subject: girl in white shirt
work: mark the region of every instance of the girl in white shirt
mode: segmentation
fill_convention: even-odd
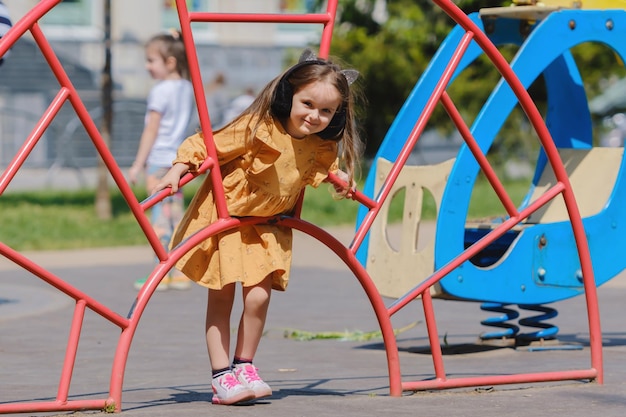
[[[186,136],[193,108],[193,89],[189,78],[187,61],[181,34],[175,30],[170,33],[154,35],[147,43],[145,48],[146,58],[146,67],[152,78],[159,81],[151,90],[148,97],[144,128],[135,160],[129,171],[129,181],[135,184],[141,172],[145,173],[146,190],[151,191],[171,166],[179,146]],[[167,248],[173,231],[181,219],[184,211],[184,202],[182,193],[178,192],[152,207],[151,212],[151,224],[163,244]],[[190,287],[189,280],[177,270],[172,270],[168,277],[164,278],[157,289],[185,289]],[[135,288],[140,289],[147,279],[143,278],[135,281]]]

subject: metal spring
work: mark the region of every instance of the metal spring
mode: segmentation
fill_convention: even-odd
[[[508,322],[519,317],[519,313],[515,310],[508,308],[506,308],[507,304],[486,302],[481,304],[480,308],[484,311],[503,313],[502,315],[486,319],[480,322],[486,326],[501,328],[501,331],[487,332],[481,334],[480,337],[483,340],[502,339],[515,337],[519,331],[519,327],[516,325]]]
[[[521,309],[542,312],[543,314],[527,317],[519,320],[519,325],[542,329],[535,332],[525,333],[518,335],[518,337],[527,340],[537,340],[554,339],[560,328],[552,324],[543,321],[556,317],[558,313],[556,309],[542,305],[517,305]]]

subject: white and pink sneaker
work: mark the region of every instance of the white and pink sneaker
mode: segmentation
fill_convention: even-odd
[[[255,398],[256,399],[267,397],[272,395],[272,390],[270,386],[261,379],[257,372],[257,368],[253,365],[249,363],[235,365],[233,371],[238,381],[243,385],[254,392]]]
[[[238,380],[238,379],[232,371],[230,371],[216,378],[213,378],[212,383],[213,395],[212,400],[212,404],[230,405],[251,400],[256,398],[256,393],[251,389]]]

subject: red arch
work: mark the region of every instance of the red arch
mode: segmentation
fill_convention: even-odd
[[[233,219],[227,212],[215,149],[212,142],[212,131],[190,24],[194,22],[261,22],[322,24],[323,28],[320,44],[320,56],[328,57],[337,8],[337,0],[329,0],[325,13],[296,15],[268,14],[188,13],[185,0],[177,0],[181,29],[186,47],[200,120],[209,155],[200,172],[210,169],[210,177],[213,182],[219,216],[218,221],[196,234],[168,254],[163,248],[143,212],[165,197],[166,191],[143,202],[137,200],[75,89],[41,30],[38,21],[62,0],[42,0],[0,40],[0,56],[29,30],[60,84],[59,91],[10,164],[0,177],[0,196],[7,187],[64,103],[70,102],[141,227],[160,262],[152,272],[146,284],[139,292],[128,318],[123,317],[87,294],[80,291],[11,248],[0,242],[0,254],[32,273],[76,301],[65,360],[56,401],[0,404],[0,413],[83,410],[88,409],[103,409],[121,411],[124,373],[131,344],[142,314],[158,284],[175,262],[197,243],[216,233],[246,224],[267,222],[266,218]],[[363,240],[386,195],[374,201],[357,192],[354,199],[368,207],[370,212],[356,234],[352,244],[348,248],[321,228],[295,217],[276,217],[271,219],[310,235],[326,245],[350,268],[368,296],[378,320],[383,335],[388,362],[390,394],[399,397],[404,390],[412,390],[575,379],[595,379],[602,383],[601,342],[597,301],[585,235],[572,191],[559,158],[551,150],[550,139],[542,120],[530,98],[499,53],[479,29],[450,1],[435,0],[436,4],[467,30],[466,41],[474,40],[483,48],[513,88],[543,142],[560,182],[557,192],[563,192],[566,203],[572,214],[572,223],[581,255],[591,334],[592,367],[588,369],[528,374],[503,375],[450,379],[445,374],[429,288],[445,275],[446,271],[438,271],[404,298],[390,306],[386,306],[366,270],[356,259],[355,254]],[[69,400],[68,396],[85,310],[89,308],[122,330],[115,353],[107,398],[92,400]],[[436,378],[423,381],[402,382],[397,344],[391,322],[391,316],[418,295],[422,296]],[[455,113],[453,104],[442,89],[440,96],[433,99],[433,107],[439,99],[451,113]],[[419,125],[407,141],[403,155],[410,151],[418,137]],[[400,166],[391,171],[389,184],[395,182]],[[182,186],[194,177],[190,173],[181,180]],[[462,55],[464,46],[460,44],[458,54]],[[460,120],[456,120],[460,130],[464,128]],[[338,181],[332,174],[331,180]]]

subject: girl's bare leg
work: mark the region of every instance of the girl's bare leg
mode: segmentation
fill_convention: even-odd
[[[235,284],[230,284],[219,290],[208,290],[208,298],[206,318],[206,335],[208,352],[211,365],[213,370],[226,368],[230,366],[229,356],[230,340],[230,318],[234,299],[235,289]]]
[[[159,239],[166,250],[169,248],[170,241],[177,225],[182,219],[184,212],[184,198],[182,192],[179,191],[173,195],[166,198],[153,206],[151,214],[151,224]],[[191,285],[191,281],[188,280],[183,273],[174,267],[170,270],[168,275],[172,279],[169,283],[170,288],[181,290],[188,289]],[[149,195],[161,179],[161,176],[146,174],[146,188]]]
[[[271,294],[271,279],[268,275],[262,282],[255,286],[243,288],[243,312],[240,320],[235,351],[235,357],[252,360],[254,357],[264,330]]]
[[[148,195],[150,195],[155,186],[159,183],[159,178],[154,175],[146,174],[145,181],[145,185]]]

